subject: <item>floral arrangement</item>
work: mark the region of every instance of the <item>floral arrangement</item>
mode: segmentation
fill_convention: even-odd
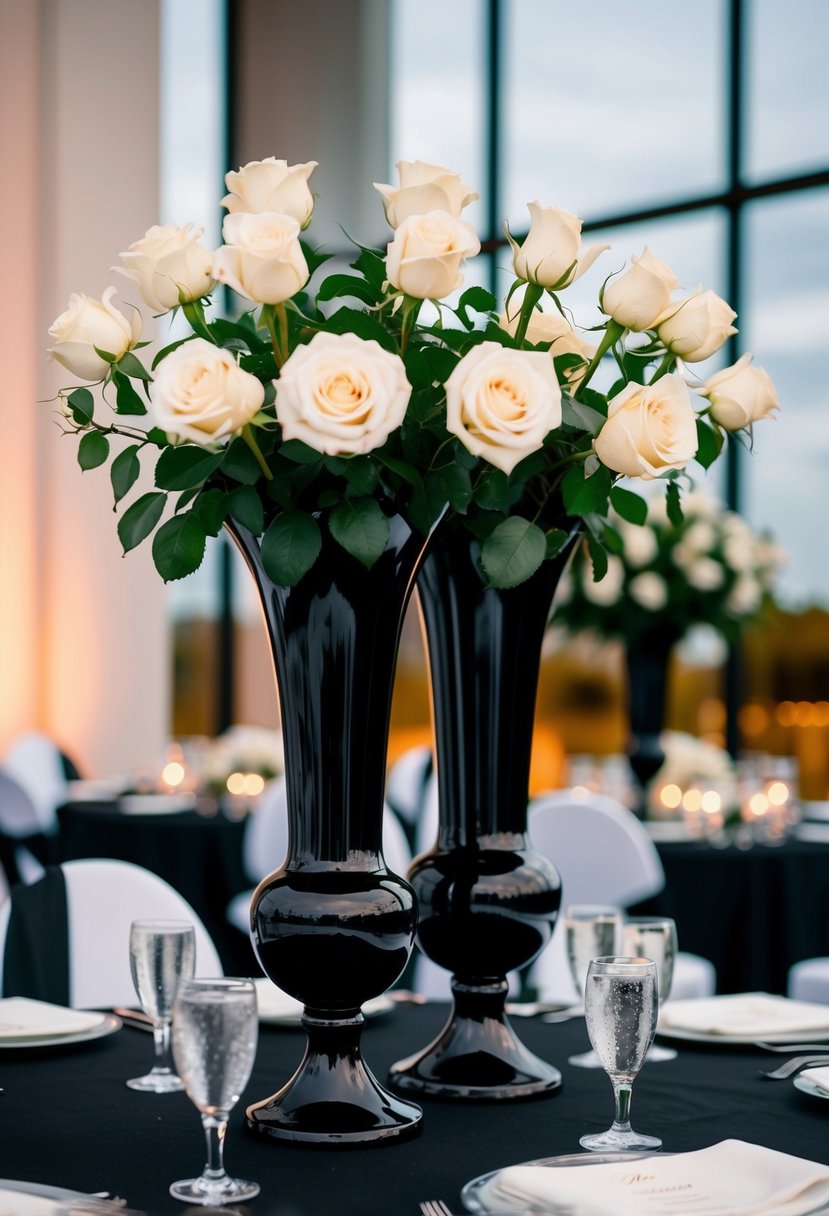
[[[622,538],[621,552],[608,556],[607,570],[599,582],[593,580],[589,559],[579,550],[559,590],[554,623],[573,633],[587,629],[607,637],[618,637],[633,643],[645,633],[659,631],[678,640],[694,625],[707,624],[733,642],[743,625],[757,617],[771,602],[775,577],[786,556],[768,537],[755,534],[740,515],[724,508],[697,489],[683,497],[683,516],[677,523],[670,518],[664,496],[653,497],[648,503],[646,525],[634,528],[623,520],[611,520]]]
[[[224,795],[228,788],[228,780],[237,775],[245,777],[252,775],[260,777],[264,783],[280,775],[284,770],[284,758],[281,732],[253,726],[239,725],[230,728],[217,738],[206,740],[204,746],[195,750],[195,762],[200,786],[216,796]]]
[[[729,813],[739,804],[737,777],[734,763],[726,750],[713,743],[683,732],[666,731],[659,737],[666,758],[649,785],[648,802],[652,813],[664,816],[666,809],[678,811],[680,804],[676,796],[669,804],[664,801],[663,792],[669,786],[680,795],[694,786],[701,791],[713,790],[720,799],[717,808]]]
[[[51,356],[86,384],[57,394],[66,429],[79,437],[78,460],[84,471],[109,463],[115,506],[122,507],[146,463],[154,467],[154,489],[139,494],[121,514],[117,531],[126,553],[151,535],[153,560],[164,580],[184,578],[200,565],[207,542],[229,519],[260,539],[262,562],[273,581],[293,586],[317,561],[323,527],[355,559],[370,568],[388,544],[390,514],[400,512],[425,535],[449,507],[480,538],[482,568],[493,586],[515,586],[563,548],[575,522],[582,524],[598,578],[623,541],[607,510],[633,524],[645,521],[645,502],[618,482],[667,477],[671,517],[679,517],[678,477],[694,455],[706,467],[717,457],[726,436],[771,413],[778,401],[767,375],[746,357],[712,377],[693,396],[677,368],[709,358],[733,332],[734,311],[710,290],[676,297],[677,280],[647,249],[599,292],[606,320],[587,341],[570,323],[561,297],[607,247],[582,248],[580,219],[559,208],[530,203],[531,226],[524,241],[511,240],[514,279],[501,312],[493,295],[478,286],[462,291],[464,261],[479,252],[479,240],[461,212],[477,196],[454,171],[420,162],[398,164],[399,185],[377,185],[393,235],[384,253],[357,246],[351,273],[316,274],[327,258],[303,239],[315,206],[308,182],[316,162],[291,166],[271,157],[227,174],[222,247],[207,250],[193,225],[152,227],[121,256],[120,270],[154,314],[183,312],[191,331],[142,362],[142,317],[116,308],[112,286],[98,300],[75,294],[51,328]],[[231,318],[213,317],[209,298],[220,283],[242,299],[244,310]],[[607,394],[591,388],[593,374],[606,358],[619,372]]]

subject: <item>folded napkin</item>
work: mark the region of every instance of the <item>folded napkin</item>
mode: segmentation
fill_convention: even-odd
[[[303,1010],[302,1003],[279,989],[267,978],[263,977],[253,980],[256,991],[259,1017],[261,1021],[278,1023],[299,1025]],[[368,999],[362,1006],[364,1015],[371,1016],[387,1011],[391,1007],[388,996]]]
[[[58,1211],[59,1203],[54,1199],[46,1198],[42,1196],[22,1191],[0,1188],[0,1216],[50,1216]]]
[[[805,1078],[829,1096],[829,1067],[816,1067],[802,1070],[799,1074],[800,1078]]]
[[[20,1038],[50,1037],[82,1033],[94,1029],[105,1021],[105,1014],[76,1010],[23,997],[0,998],[0,1040],[5,1041]]]
[[[802,1002],[763,993],[747,993],[665,1003],[660,1015],[660,1028],[716,1035],[739,1036],[761,1039],[769,1035],[800,1034],[804,1032],[821,1031],[829,1032],[829,1007],[821,1004]]]
[[[533,1212],[549,1211],[568,1216],[666,1216],[680,1212],[686,1216],[806,1216],[829,1199],[829,1167],[738,1140],[729,1140],[696,1152],[611,1163],[560,1167],[516,1166],[500,1171],[478,1194],[485,1210],[529,1209]]]

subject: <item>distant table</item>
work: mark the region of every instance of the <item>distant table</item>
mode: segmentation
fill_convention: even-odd
[[[666,873],[666,890],[642,907],[676,918],[680,948],[709,958],[717,969],[720,992],[757,991],[785,993],[788,969],[795,962],[808,957],[829,955],[829,843],[813,843],[791,839],[779,846],[756,845],[744,851],[735,847],[719,848],[700,842],[656,844]]]
[[[58,861],[92,857],[104,857],[133,862],[158,874],[183,895],[203,920],[220,953],[225,970],[231,974],[248,974],[255,965],[250,945],[241,933],[225,921],[225,910],[232,897],[250,886],[245,876],[242,861],[243,821],[229,819],[220,813],[208,817],[193,811],[157,814],[130,814],[120,810],[117,801],[103,802],[74,802],[59,808]]]

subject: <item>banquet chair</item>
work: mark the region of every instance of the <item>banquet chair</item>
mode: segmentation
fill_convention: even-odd
[[[39,732],[28,732],[17,737],[9,747],[2,761],[3,771],[20,785],[26,791],[35,807],[42,832],[48,836],[56,834],[58,828],[57,808],[67,801],[68,787],[67,770],[63,754],[55,742],[48,736]]]
[[[385,794],[386,802],[407,827],[413,836],[421,817],[430,777],[433,770],[433,756],[431,747],[425,745],[409,749],[390,768],[387,777]]]
[[[137,919],[187,920],[194,925],[196,946],[196,975],[210,977],[224,974],[217,950],[203,924],[187,901],[161,877],[133,863],[108,859],[69,860],[49,873],[26,891],[36,895],[36,887],[49,883],[54,872],[62,871],[65,887],[69,986],[68,1003],[75,1008],[100,1008],[135,1004],[136,994],[130,971],[129,948],[130,923]],[[49,923],[44,927],[26,926],[32,950],[42,949],[46,967],[59,945]],[[6,951],[10,917],[16,890],[0,910],[0,992],[6,996]],[[39,993],[31,990],[26,994],[38,999]]]
[[[43,833],[40,819],[34,803],[24,788],[8,774],[0,769],[0,863],[9,888],[20,882],[31,883],[42,877],[44,872],[44,862],[50,858],[52,841]]]
[[[814,957],[797,962],[789,969],[787,983],[787,995],[793,999],[829,1005],[829,957]]]
[[[594,904],[618,906],[623,909],[659,893],[665,886],[664,870],[656,848],[640,821],[623,805],[605,794],[561,790],[540,795],[531,801],[528,819],[529,833],[535,847],[553,861],[562,879],[562,911],[569,904]],[[530,970],[530,982],[549,1000],[576,1001],[580,998],[570,974],[563,921],[561,916],[549,945]],[[708,959],[680,951],[676,958],[671,996],[679,1000],[712,995],[716,986],[716,971]]]

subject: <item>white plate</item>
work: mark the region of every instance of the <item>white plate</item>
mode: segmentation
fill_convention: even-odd
[[[572,1167],[646,1159],[654,1155],[653,1152],[585,1152],[551,1157],[520,1163],[527,1166],[541,1166],[551,1168]],[[483,1188],[507,1167],[491,1171],[467,1183],[462,1189],[460,1198],[467,1211],[485,1216],[503,1211],[503,1208],[492,1209],[486,1206],[480,1194]],[[526,1209],[528,1215],[550,1210],[534,1207]],[[668,1156],[673,1154],[664,1154],[660,1152],[658,1156]]]
[[[119,800],[119,809],[126,814],[144,815],[165,814],[174,814],[194,809],[196,802],[195,794],[144,794],[122,795]]]
[[[793,1079],[794,1086],[799,1090],[812,1096],[822,1099],[829,1099],[829,1091],[819,1086],[807,1078],[797,1074]]]
[[[657,1037],[681,1042],[700,1043],[710,1045],[753,1045],[759,1041],[774,1044],[787,1044],[799,1041],[822,1041],[823,1036],[829,1036],[829,1023],[825,1028],[810,1029],[806,1035],[789,1032],[782,1034],[771,1034],[757,1033],[749,1035],[731,1035],[708,1032],[697,1032],[675,1028],[657,1028]]]
[[[121,1028],[122,1024],[121,1020],[113,1014],[106,1014],[100,1024],[86,1031],[68,1034],[36,1035],[30,1037],[0,1038],[0,1050],[11,1050],[31,1048],[49,1048],[88,1042],[110,1035]]]
[[[276,988],[269,979],[263,977],[254,980],[259,1004],[259,1020],[264,1024],[286,1027],[297,1027],[301,1026],[302,1004]],[[372,1017],[387,1013],[394,1008],[394,1002],[387,996],[383,995],[366,1001],[362,1007],[362,1011],[365,1017]]]

